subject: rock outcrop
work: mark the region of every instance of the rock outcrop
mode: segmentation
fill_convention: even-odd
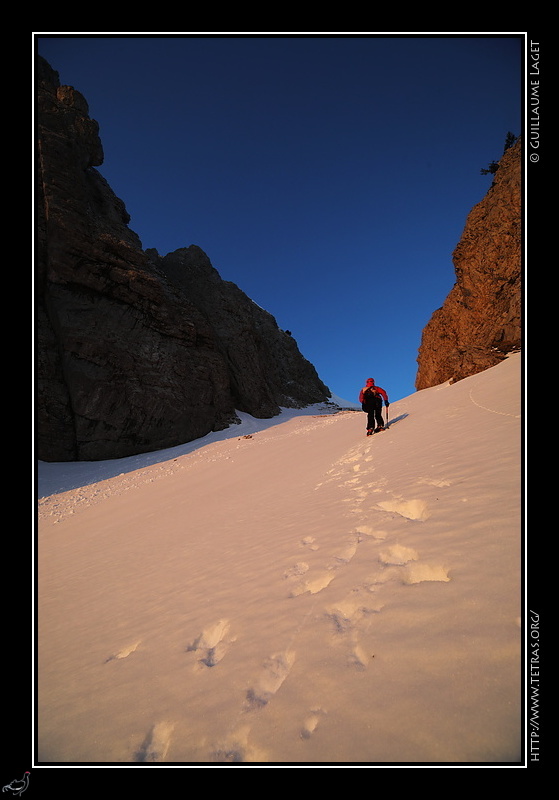
[[[521,140],[506,150],[494,175],[494,181],[483,200],[474,207],[468,216],[462,236],[453,254],[456,282],[441,308],[435,311],[423,332],[417,362],[416,390],[424,389],[448,381],[454,382],[487,369],[502,360],[509,352],[520,349],[522,336],[521,262],[522,257],[521,186]]]
[[[137,235],[128,227],[129,217],[123,204],[96,168],[104,161],[97,123],[89,117],[88,103],[75,88],[60,85],[58,74],[41,58],[38,65],[38,160],[36,276],[37,454],[44,461],[94,460],[116,458],[168,447],[193,440],[238,421],[236,409],[264,419],[278,414],[282,405],[296,407],[327,400],[331,395],[311,364],[302,356],[293,337],[279,329],[273,317],[250,300],[236,285],[222,280],[203,251],[193,245],[161,258],[155,251],[144,251]]]

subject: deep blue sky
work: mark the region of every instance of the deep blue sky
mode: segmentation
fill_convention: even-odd
[[[501,157],[507,131],[520,136],[524,103],[522,91],[523,34],[339,35],[191,35],[35,34],[38,51],[59,72],[61,83],[72,85],[86,97],[92,118],[98,121],[106,159],[99,170],[126,206],[144,248],[156,248],[161,255],[192,244],[200,245],[223,278],[233,282],[275,317],[279,326],[292,332],[300,349],[333,393],[354,401],[366,377],[374,377],[394,401],[413,393],[422,329],[455,283],[452,255],[471,208],[483,198],[492,181],[479,170]]]

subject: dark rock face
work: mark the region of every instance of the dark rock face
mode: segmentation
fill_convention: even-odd
[[[502,360],[509,352],[520,349],[522,338],[521,260],[522,256],[521,189],[521,143],[519,139],[502,157],[491,187],[482,201],[475,206],[468,216],[463,234],[453,254],[456,282],[441,308],[435,311],[423,332],[417,362],[416,390],[423,389],[448,381],[454,382],[487,369]]]
[[[153,251],[143,251],[138,236],[128,228],[129,217],[124,206],[95,167],[104,161],[97,123],[89,118],[86,100],[72,87],[60,86],[57,73],[42,59],[38,67],[38,149],[36,314],[37,320],[37,456],[44,461],[94,460],[116,458],[173,446],[224,428],[237,420],[235,408],[261,418],[274,416],[282,405],[300,406],[328,399],[330,393],[290,336],[280,330],[272,316],[255,305],[237,286],[223,281],[199,247],[189,247],[162,258]]]
[[[285,332],[280,331],[273,316],[254,303],[233,283],[223,281],[202,250],[195,246],[172,252],[160,260],[161,268],[172,284],[200,310],[216,334],[217,346],[227,366],[230,377],[230,386],[236,409],[260,418],[272,417],[279,412],[279,406],[298,407],[320,401],[329,395],[329,390],[319,382],[314,367],[300,356],[295,340]]]

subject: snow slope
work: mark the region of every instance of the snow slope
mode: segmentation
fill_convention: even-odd
[[[294,413],[279,424],[204,443],[143,466],[140,458],[104,481],[78,480],[75,487],[61,493],[81,465],[40,465],[49,492],[39,502],[37,562],[38,591],[37,760],[39,764],[185,765],[336,766],[518,763],[522,748],[521,699],[521,485],[520,354],[489,370],[455,384],[426,389],[390,405],[390,429],[367,439],[362,411]]]
[[[193,452],[206,445],[230,439],[249,435],[283,423],[296,417],[330,413],[342,409],[360,409],[361,405],[333,396],[329,401],[301,409],[284,408],[279,415],[268,419],[258,419],[244,412],[236,411],[240,424],[235,424],[222,431],[214,432],[185,444],[166,449],[128,457],[97,462],[80,462],[38,463],[38,494],[39,498],[77,488],[131,472],[143,467],[167,461]]]

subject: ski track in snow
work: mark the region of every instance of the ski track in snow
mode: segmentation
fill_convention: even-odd
[[[352,447],[315,487],[317,491],[333,481],[344,489],[349,519],[355,520],[344,535],[338,549],[325,558],[321,558],[321,544],[317,535],[294,539],[294,564],[282,572],[288,602],[296,603],[308,596],[314,596],[314,602],[302,615],[288,642],[274,653],[263,653],[260,669],[249,681],[245,695],[239,697],[237,714],[232,724],[211,744],[199,742],[200,749],[207,749],[202,761],[213,763],[254,763],[267,761],[266,752],[251,740],[251,717],[264,715],[288,679],[297,660],[298,643],[302,643],[308,622],[318,611],[329,627],[332,647],[343,652],[348,669],[363,671],[371,668],[375,655],[371,642],[375,616],[384,611],[383,592],[388,585],[406,587],[426,581],[446,583],[451,579],[443,563],[422,562],[420,552],[392,540],[385,523],[395,516],[405,518],[411,524],[427,524],[431,514],[428,503],[419,496],[408,498],[394,496],[371,504],[374,493],[388,493],[383,481],[374,477],[375,468],[372,457],[375,445],[368,440]],[[218,675],[222,663],[235,643],[234,620],[216,618],[184,644],[185,658],[189,659],[194,674],[209,670]],[[176,720],[161,719],[146,732],[132,760],[141,763],[172,761],[173,732],[176,726]],[[329,595],[329,590],[341,573],[350,571],[352,561],[364,547],[366,558],[376,565],[367,581],[357,583],[341,600]],[[328,718],[327,709],[316,706],[303,713],[298,727],[300,741],[308,741]],[[108,657],[105,663],[133,656],[141,657],[140,641],[135,641]],[[416,479],[417,486],[433,486],[443,489],[451,484],[443,478]],[[301,561],[301,549],[308,556]]]

